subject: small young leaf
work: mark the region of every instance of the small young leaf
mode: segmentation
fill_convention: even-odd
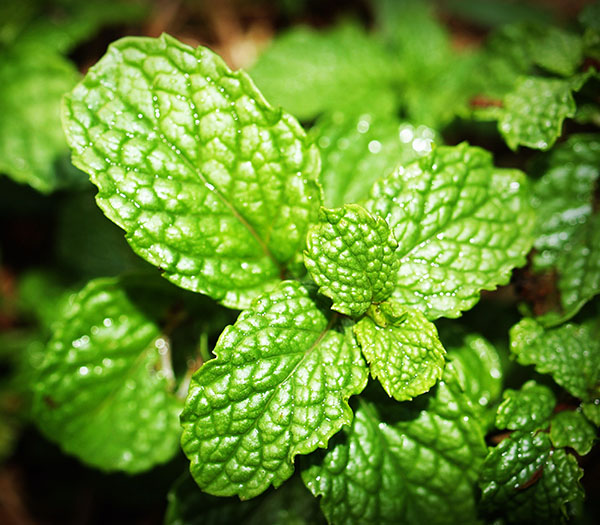
[[[402,321],[384,327],[378,326],[370,317],[364,317],[355,325],[354,330],[363,354],[369,364],[372,376],[378,379],[387,393],[398,401],[409,400],[428,391],[441,378],[445,364],[445,350],[439,339],[435,325],[427,320],[421,312],[406,308]]]
[[[366,208],[386,220],[399,243],[396,253],[400,261],[396,287],[392,296],[396,302],[421,310],[431,320],[441,317],[458,317],[462,311],[471,308],[478,300],[480,290],[491,290],[508,282],[512,268],[525,263],[525,256],[532,245],[533,213],[528,204],[527,183],[524,174],[515,170],[494,168],[490,153],[464,143],[457,146],[436,148],[429,156],[397,169],[391,176],[375,184]]]
[[[519,391],[508,389],[503,393],[504,400],[498,408],[496,418],[496,426],[501,429],[518,430],[539,430],[547,427],[556,403],[555,397],[550,389],[531,380],[524,384]]]
[[[533,434],[515,432],[491,450],[484,463],[481,471],[480,486],[482,490],[482,507],[491,516],[504,515],[510,523],[561,523],[566,512],[566,504],[584,497],[579,481],[583,474],[574,457],[561,449],[553,450],[548,434],[542,432]]]
[[[399,523],[433,525],[473,524],[478,522],[473,487],[485,450],[482,432],[468,400],[462,393],[456,381],[448,373],[432,392],[419,399],[429,402],[420,407],[412,403],[389,407],[390,418],[382,417],[383,408],[361,399],[351,427],[345,431],[345,439],[339,439],[324,455],[321,461],[315,456],[311,466],[302,473],[303,480],[316,497],[322,495],[321,506],[330,524],[350,525],[355,524],[394,525]]]
[[[600,292],[600,214],[591,217],[575,231],[571,238],[571,242],[558,257],[557,264],[557,269],[559,273],[558,287],[561,294],[561,302],[566,318],[572,317],[592,298]]]
[[[573,236],[582,223],[586,222],[591,215],[594,186],[600,175],[600,140],[597,135],[572,135],[563,143],[554,148],[547,158],[547,168],[544,174],[535,184],[533,188],[532,205],[537,212],[535,248],[537,252],[534,258],[534,265],[537,270],[547,269],[555,265],[560,252],[567,246],[571,244]]]
[[[325,447],[331,436],[352,421],[352,412],[347,403],[349,397],[362,391],[366,384],[368,372],[350,328],[334,329],[335,317],[331,319],[315,303],[309,291],[298,282],[286,280],[275,290],[256,299],[250,308],[242,313],[235,324],[224,331],[214,350],[217,358],[206,363],[193,377],[181,420],[183,427],[182,447],[191,462],[191,473],[200,487],[210,494],[227,496],[237,494],[243,499],[254,497],[273,485],[277,487],[292,475],[294,455],[311,453],[318,447]]]
[[[387,175],[398,165],[403,165],[429,153],[433,142],[440,141],[436,132],[427,126],[415,126],[406,122],[402,123],[392,116],[376,116],[370,113],[351,113],[336,112],[326,115],[317,121],[310,134],[321,151],[322,165],[320,180],[323,187],[325,205],[332,207],[339,207],[352,202],[360,203],[366,199],[373,184],[380,178]]]
[[[532,61],[536,64],[550,72],[567,77],[576,73],[577,69],[583,60],[583,43],[580,36],[552,25],[530,24],[525,25],[528,40],[526,44]]]
[[[600,399],[596,399],[590,402],[584,403],[581,405],[583,413],[587,419],[595,425],[595,426],[600,427]]]
[[[63,115],[66,134],[73,151],[73,162],[89,174],[99,189],[97,200],[104,213],[127,232],[127,239],[138,254],[163,270],[165,277],[183,288],[203,292],[231,307],[243,307],[260,292],[276,285],[287,263],[303,248],[308,225],[316,220],[321,195],[316,181],[319,165],[317,148],[310,144],[298,123],[289,115],[270,107],[244,72],[233,72],[207,48],[193,49],[165,35],[160,38],[124,38],[111,45],[108,52],[65,100]]]
[[[591,450],[596,440],[596,430],[593,425],[589,422],[581,412],[567,410],[557,413],[552,419],[550,430],[550,439],[555,447],[568,447],[572,448],[580,455],[585,455]]]
[[[164,346],[159,329],[131,300],[117,279],[99,279],[91,282],[74,297],[56,326],[54,335],[48,346],[34,384],[33,418],[44,433],[67,452],[75,455],[85,462],[105,470],[122,470],[133,473],[148,469],[171,458],[177,451],[180,432],[178,417],[183,405],[168,390],[168,378],[156,369],[161,362],[161,350]]]
[[[332,309],[344,314],[357,317],[363,314],[372,303],[378,303],[387,299],[393,290],[400,261],[394,254],[397,244],[386,222],[379,217],[374,217],[359,205],[349,204],[342,208],[331,210],[321,208],[319,223],[309,230],[304,258],[307,269],[319,287],[319,291],[333,300]]]
[[[535,365],[537,372],[551,374],[554,380],[572,395],[586,401],[594,399],[597,395],[600,384],[600,340],[596,327],[592,324],[568,324],[552,329],[546,330],[533,319],[524,319],[510,329],[511,350],[517,357],[518,362],[524,365]]]

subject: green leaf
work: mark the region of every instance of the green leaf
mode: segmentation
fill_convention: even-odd
[[[576,314],[588,301],[600,292],[600,214],[591,217],[575,231],[571,238],[571,242],[558,257],[557,264],[557,269],[559,273],[558,286],[561,296],[561,304],[565,313],[565,317],[569,318]]]
[[[502,380],[503,374],[500,359],[496,350],[484,337],[474,334],[469,334],[462,336],[458,342],[444,342],[448,352],[447,356],[452,363],[462,388],[473,404],[475,410],[482,412],[489,408],[500,396],[502,388]]]
[[[556,403],[555,396],[549,388],[530,380],[523,385],[520,390],[507,389],[503,394],[504,401],[498,408],[496,418],[496,425],[499,429],[520,430],[539,430],[547,427]]]
[[[439,146],[428,156],[398,169],[389,177],[375,184],[365,208],[385,219],[399,243],[396,253],[401,262],[392,298],[397,302],[421,310],[431,320],[441,317],[458,317],[461,311],[471,308],[478,300],[480,290],[492,290],[508,281],[513,267],[523,265],[532,242],[533,213],[528,204],[527,183],[524,174],[516,170],[494,168],[490,153],[464,143],[453,147]]]
[[[398,245],[385,221],[379,217],[374,217],[359,205],[351,204],[334,210],[321,209],[319,223],[309,230],[304,258],[306,267],[319,287],[319,292],[334,300],[332,308],[341,313],[355,317],[362,315],[372,303],[382,302],[392,293],[395,283],[394,279],[400,263],[394,252]]]
[[[178,418],[182,403],[169,392],[169,377],[160,369],[166,341],[158,328],[129,297],[129,291],[116,279],[99,279],[91,282],[74,296],[57,324],[34,383],[34,419],[44,433],[69,453],[75,455],[88,464],[107,470],[122,470],[132,473],[148,469],[171,458],[177,451],[180,432]]]
[[[580,226],[588,220],[592,212],[592,202],[595,184],[600,174],[600,140],[597,135],[573,135],[563,143],[554,148],[545,160],[547,167],[544,174],[533,186],[532,205],[537,212],[536,229],[536,237],[534,245],[538,253],[533,257],[536,270],[545,270],[555,265],[560,253],[572,243],[572,238]]]
[[[584,74],[568,79],[545,78],[533,76],[522,76],[517,80],[515,88],[503,98],[503,107],[498,110],[498,129],[509,147],[514,150],[520,145],[536,149],[546,150],[553,146],[556,140],[562,133],[563,120],[575,116],[576,106],[571,92],[578,91],[590,74]]]
[[[184,288],[205,293],[231,307],[243,307],[260,292],[275,286],[287,264],[304,245],[308,225],[316,220],[321,195],[316,179],[319,168],[318,149],[310,143],[294,118],[269,106],[244,71],[233,72],[207,48],[193,49],[164,34],[160,39],[126,37],[111,45],[108,52],[65,100],[63,118],[68,141],[73,150],[73,163],[88,173],[99,189],[97,200],[104,213],[127,232],[127,238],[136,253],[164,271],[164,277]]]
[[[61,182],[54,166],[55,162],[68,151],[60,123],[60,103],[62,95],[74,86],[79,76],[74,66],[62,57],[47,50],[40,49],[31,54],[26,47],[15,46],[0,50],[0,148],[0,171],[20,183],[27,183],[39,191],[47,193],[56,188]]]
[[[372,376],[378,379],[387,393],[398,401],[409,400],[429,390],[441,378],[445,365],[445,350],[439,339],[435,325],[427,320],[421,312],[406,308],[402,313],[402,321],[382,327],[377,325],[370,317],[364,317],[355,325],[354,330],[363,354],[369,364]]]
[[[511,350],[517,357],[518,362],[524,365],[534,365],[539,373],[551,374],[555,381],[572,395],[586,401],[592,400],[597,396],[600,385],[600,340],[597,327],[590,323],[580,325],[572,324],[563,325],[557,328],[546,330],[533,319],[524,319],[510,329]]]
[[[582,403],[581,407],[584,415],[590,421],[596,426],[600,426],[600,399],[595,399],[594,401],[586,403]]]
[[[420,398],[424,403],[415,402],[389,407],[390,417],[382,417],[383,409],[361,399],[351,427],[345,431],[344,439],[336,440],[318,463],[318,457],[301,475],[314,496],[322,496],[321,506],[330,524],[375,524],[380,525],[404,523],[434,525],[438,524],[477,523],[475,498],[473,488],[485,450],[482,432],[469,402],[451,376],[447,375],[444,381],[440,382],[432,393]]]
[[[536,64],[550,72],[567,77],[575,74],[583,59],[583,43],[580,36],[552,25],[533,24],[529,23],[524,26],[527,33],[527,48],[532,61]]]
[[[260,57],[250,72],[257,85],[269,100],[302,119],[310,119],[325,111],[339,109],[356,111],[357,106],[363,109],[375,110],[382,114],[391,112],[395,105],[395,95],[390,85],[392,75],[389,64],[390,58],[379,43],[356,24],[346,23],[322,32],[306,27],[296,27],[276,38]]]
[[[329,438],[352,421],[352,412],[347,403],[349,397],[362,391],[367,381],[367,370],[350,328],[335,328],[336,315],[329,320],[327,313],[316,305],[309,290],[296,281],[285,281],[275,290],[256,299],[250,308],[242,313],[235,324],[225,329],[213,352],[218,356],[204,365],[193,377],[181,420],[183,427],[182,447],[191,462],[191,473],[200,487],[210,494],[227,496],[237,494],[243,499],[254,497],[273,485],[277,487],[292,475],[294,455],[311,453],[318,447],[326,447]]]
[[[370,113],[363,114],[336,112],[322,116],[311,130],[311,135],[321,151],[322,163],[320,179],[325,195],[325,205],[333,207],[338,207],[351,202],[361,202],[366,198],[373,184],[380,178],[387,175],[398,165],[403,165],[429,153],[433,142],[439,142],[439,136],[428,126],[415,126],[409,123],[402,123],[391,116],[376,116]]]
[[[212,496],[202,493],[189,474],[185,474],[178,479],[167,495],[168,505],[164,521],[164,525],[230,525],[237,522],[247,525],[320,525],[326,523],[317,502],[303,485],[299,477],[295,476],[278,489],[269,491],[257,498],[247,501],[241,502],[236,498],[225,498]]]
[[[549,435],[545,433],[532,434],[516,432],[490,451],[481,470],[480,486],[482,491],[482,508],[492,516],[505,515],[509,523],[562,523],[567,504],[583,497],[583,492],[579,483],[583,473],[574,457],[562,449],[552,450]]]
[[[592,424],[588,422],[584,415],[580,412],[567,410],[557,413],[552,419],[550,430],[550,439],[555,447],[568,447],[572,448],[580,455],[585,455],[590,452],[596,440],[596,430]]]

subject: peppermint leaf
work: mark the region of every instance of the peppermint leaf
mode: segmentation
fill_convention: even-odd
[[[60,125],[60,102],[63,95],[75,85],[79,76],[73,65],[59,55],[44,49],[31,50],[24,46],[16,46],[0,50],[0,146],[0,171],[20,183],[27,183],[39,191],[49,193],[61,183],[54,165],[59,158],[67,153],[68,149]]]
[[[418,399],[425,402],[421,407],[417,402],[389,407],[389,417],[384,417],[385,408],[361,399],[351,427],[344,431],[344,439],[339,439],[321,458],[315,457],[313,462],[301,475],[314,496],[322,496],[321,506],[330,524],[434,524],[477,523],[476,506],[473,487],[485,450],[482,433],[469,402],[450,374],[431,393]]]
[[[501,429],[520,430],[539,430],[547,427],[555,406],[556,402],[554,395],[550,389],[531,380],[524,384],[520,390],[507,389],[503,394],[504,400],[498,408],[496,418],[496,426]]]
[[[346,23],[322,32],[306,27],[296,27],[276,38],[260,57],[251,69],[252,77],[267,99],[289,111],[300,119],[310,119],[327,110],[356,110],[356,106],[373,111],[374,107],[381,114],[390,113],[395,107],[395,95],[389,83],[393,77],[389,64],[390,58],[379,43],[370,37],[358,25]]]
[[[309,272],[319,287],[319,291],[333,300],[332,309],[347,315],[357,317],[363,314],[372,303],[379,303],[388,298],[394,287],[394,279],[399,267],[399,259],[393,254],[398,245],[385,221],[379,217],[374,217],[359,205],[350,204],[338,209],[330,210],[321,208],[319,223],[310,230],[307,239],[307,248],[304,253],[304,261]]]
[[[231,72],[221,59],[205,48],[193,49],[165,35],[158,39],[128,37],[111,45],[108,52],[64,101],[65,132],[73,152],[73,162],[89,174],[99,189],[97,202],[107,216],[126,231],[128,240],[135,252],[164,271],[164,277],[184,288],[205,293],[231,307],[243,307],[260,292],[275,285],[290,260],[303,246],[308,225],[316,219],[321,195],[316,180],[319,165],[317,148],[310,144],[298,123],[290,116],[269,106],[244,72]]]
[[[361,202],[367,197],[372,186],[378,179],[389,174],[398,165],[403,165],[429,153],[433,142],[440,141],[436,132],[427,126],[415,126],[406,122],[401,122],[390,116],[379,116],[369,113],[363,113],[357,116],[353,113],[334,112],[323,116],[311,130],[311,135],[321,151],[322,165],[320,179],[325,195],[325,205],[333,207],[338,207],[351,202]]]
[[[518,362],[524,365],[535,365],[537,372],[550,374],[557,383],[571,394],[585,401],[591,401],[597,396],[600,385],[600,341],[597,327],[590,323],[580,325],[572,324],[563,325],[557,328],[545,330],[539,323],[532,319],[524,319],[510,329],[511,350],[517,357]]]
[[[191,473],[200,487],[210,494],[227,496],[237,494],[244,500],[258,495],[272,484],[277,487],[292,475],[294,455],[311,453],[318,447],[325,447],[330,437],[352,421],[352,412],[347,403],[349,396],[362,392],[367,380],[367,371],[350,328],[334,328],[335,317],[330,319],[315,303],[309,291],[296,281],[285,281],[275,290],[256,299],[250,308],[242,313],[235,324],[224,331],[214,350],[217,358],[208,362],[193,376],[185,408],[181,417],[183,428],[182,447],[191,462]]]
[[[563,143],[554,148],[546,160],[548,166],[543,175],[535,184],[533,188],[532,204],[537,213],[535,247],[538,253],[534,256],[534,265],[537,270],[547,269],[555,265],[560,253],[573,242],[573,237],[581,224],[585,223],[591,215],[594,186],[600,175],[600,141],[597,135],[573,135]]]
[[[54,334],[46,350],[35,381],[33,409],[34,419],[44,433],[52,440],[58,442],[65,451],[78,457],[86,463],[107,470],[121,470],[132,473],[148,469],[171,458],[177,451],[180,432],[178,418],[182,403],[169,393],[169,376],[160,371],[162,351],[167,343],[156,324],[132,301],[117,279],[97,279],[73,296],[60,321],[56,322]]]
[[[590,452],[596,440],[596,430],[593,425],[589,422],[581,412],[567,410],[557,413],[552,419],[550,430],[550,439],[555,447],[568,447],[572,448],[580,455],[585,455]]]
[[[396,287],[392,295],[393,301],[421,310],[431,320],[441,317],[458,317],[462,311],[471,308],[478,300],[480,290],[490,290],[508,282],[512,268],[523,264],[532,242],[533,214],[527,202],[527,188],[525,176],[520,171],[496,168],[492,164],[490,153],[464,143],[453,147],[438,146],[429,156],[397,169],[391,176],[375,184],[365,208],[386,220],[399,244],[396,254],[400,261]]]
[[[421,312],[410,309],[402,311],[402,321],[385,326],[379,326],[369,317],[362,318],[355,326],[354,330],[363,354],[369,364],[372,376],[378,379],[387,393],[398,401],[409,400],[429,390],[441,378],[445,364],[445,350],[440,341],[434,324],[428,321]]]
[[[600,426],[600,399],[595,399],[594,401],[586,403],[582,403],[581,407],[582,411],[586,418],[596,426]]]
[[[552,450],[549,435],[541,432],[533,434],[515,432],[490,451],[481,470],[480,486],[482,491],[482,507],[491,516],[506,516],[509,523],[563,523],[567,504],[583,497],[583,492],[579,483],[583,473],[574,457],[562,449]]]

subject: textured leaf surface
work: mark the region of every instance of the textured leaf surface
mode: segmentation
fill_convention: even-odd
[[[503,394],[504,400],[498,408],[496,418],[496,426],[501,429],[518,430],[539,430],[547,427],[556,403],[555,397],[550,389],[531,380],[524,384],[520,390],[507,389]]]
[[[45,434],[67,452],[75,455],[85,462],[106,470],[142,471],[171,458],[177,450],[180,432],[178,418],[182,405],[168,390],[168,379],[158,370],[164,341],[157,326],[131,301],[126,292],[115,279],[97,279],[76,294],[57,325],[52,339],[48,345],[34,385],[34,419]]]
[[[600,427],[600,399],[594,399],[596,400],[586,403],[582,403],[582,410],[585,417],[595,425]]]
[[[359,321],[354,330],[363,354],[369,364],[372,376],[378,379],[387,393],[398,401],[409,400],[429,390],[441,378],[445,364],[445,350],[439,339],[435,325],[427,320],[421,312],[408,308],[403,314],[403,320],[383,327],[377,325],[370,317],[365,317]]]
[[[333,300],[332,309],[351,316],[361,316],[372,303],[378,303],[387,299],[394,289],[396,275],[400,262],[394,253],[398,245],[385,221],[379,217],[374,217],[361,206],[350,204],[341,208],[330,210],[322,208],[319,219],[319,223],[310,229],[307,239],[307,248],[304,253],[304,261],[309,272],[319,287],[320,292]]]
[[[312,118],[325,111],[334,109],[355,110],[357,106],[387,113],[394,105],[394,95],[389,84],[391,77],[389,58],[380,44],[372,39],[358,25],[344,24],[323,32],[305,27],[294,28],[273,41],[251,69],[251,75],[267,99],[302,119]]]
[[[579,325],[573,324],[566,324],[554,329],[545,330],[542,326],[532,319],[524,319],[510,330],[511,350],[517,357],[518,362],[524,365],[535,365],[537,372],[551,374],[554,380],[572,395],[586,401],[593,399],[597,396],[600,385],[600,340],[597,327],[591,323]]]
[[[563,79],[523,76],[517,80],[515,88],[503,98],[503,107],[499,112],[498,128],[510,149],[515,149],[520,145],[536,149],[546,150],[550,148],[561,134],[564,119],[575,116],[576,106],[571,92],[580,89],[584,82],[586,77],[582,76],[571,79]]]
[[[535,246],[537,253],[533,261],[537,270],[547,269],[555,264],[561,251],[572,242],[573,236],[581,224],[585,223],[591,215],[594,186],[600,174],[600,140],[598,135],[572,135],[568,140],[552,150],[547,159],[548,167],[543,175],[535,184],[533,188],[532,204],[537,213]]]
[[[316,179],[319,165],[317,148],[309,144],[301,127],[292,117],[270,107],[245,73],[230,71],[221,59],[205,48],[192,49],[165,35],[159,39],[125,38],[110,46],[107,54],[64,101],[65,128],[75,164],[88,173],[99,189],[97,200],[104,213],[127,232],[127,239],[138,254],[164,271],[164,276],[181,287],[205,293],[231,307],[244,307],[258,292],[274,286],[287,262],[303,247],[308,224],[316,219],[320,197]]]
[[[473,487],[485,450],[481,429],[467,400],[454,380],[448,376],[431,393],[418,399],[429,398],[429,403],[420,407],[417,402],[389,407],[391,418],[382,417],[376,405],[361,400],[351,428],[345,431],[345,439],[338,440],[324,455],[320,463],[316,460],[302,475],[306,484],[316,496],[322,495],[321,506],[330,524],[448,524],[477,522]]]
[[[350,329],[332,329],[332,321],[315,303],[308,290],[298,282],[283,282],[277,289],[256,299],[250,309],[243,312],[236,323],[223,332],[214,350],[217,358],[206,363],[193,377],[182,418],[183,431],[182,444],[184,451],[191,461],[191,473],[203,491],[216,495],[238,495],[243,499],[254,497],[273,485],[278,486],[293,474],[293,457],[298,454],[307,454],[319,447],[325,447],[330,437],[352,421],[352,412],[347,403],[349,397],[362,391],[367,382],[367,370]]]
[[[534,63],[550,72],[567,77],[574,74],[583,59],[583,43],[580,36],[551,25],[527,24],[525,28],[527,34],[529,54]]]
[[[589,422],[581,412],[570,411],[568,410],[557,413],[552,419],[550,431],[550,439],[555,447],[568,447],[572,448],[580,455],[586,455],[592,448],[596,439],[596,430],[593,425]]]
[[[178,479],[167,496],[168,504],[164,525],[230,525],[237,522],[246,525],[321,525],[326,523],[317,501],[304,486],[298,476],[292,478],[278,489],[270,491],[259,497],[248,501],[240,502],[238,498],[225,498],[212,496],[202,493],[188,473]]]
[[[566,316],[570,317],[576,314],[584,304],[600,292],[600,215],[597,214],[588,219],[586,223],[580,226],[571,238],[571,244],[558,256],[557,267],[559,273],[558,286],[561,296],[561,303]]]
[[[370,113],[363,114],[335,112],[321,118],[311,130],[311,135],[321,151],[322,163],[320,179],[325,195],[324,199],[327,206],[338,207],[350,202],[360,202],[366,199],[373,184],[379,179],[388,175],[398,165],[403,165],[429,153],[433,142],[439,141],[439,136],[428,126],[414,126],[409,123],[402,123],[389,116],[376,116]]]
[[[541,433],[531,434],[515,432],[491,451],[484,462],[481,473],[480,485],[482,490],[482,506],[490,515],[505,515],[510,523],[563,523],[566,504],[582,497],[583,492],[578,482],[583,474],[574,457],[561,449],[552,449],[549,434]]]
[[[461,311],[471,308],[478,300],[480,290],[490,290],[508,282],[512,268],[523,264],[532,242],[533,214],[528,204],[527,187],[524,175],[519,171],[496,168],[492,165],[491,156],[483,150],[464,143],[454,147],[437,147],[429,156],[397,169],[392,175],[375,184],[366,208],[386,220],[399,243],[396,253],[401,262],[393,297],[396,302],[422,310],[430,320],[440,317],[458,317]]]
[[[39,191],[48,193],[60,183],[53,165],[61,155],[65,155],[68,150],[60,124],[60,103],[62,95],[74,86],[78,78],[77,70],[66,60],[58,55],[43,49],[31,50],[16,46],[0,51],[0,149],[0,173],[4,173],[20,183],[27,183]]]

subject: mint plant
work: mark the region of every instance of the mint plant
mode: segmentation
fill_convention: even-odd
[[[499,26],[479,48],[460,53],[452,49],[448,34],[422,2],[374,2],[376,29],[369,31],[350,21],[323,32],[298,27],[275,39],[249,72],[232,69],[208,47],[187,45],[172,36],[121,38],[62,96],[62,126],[74,167],[89,175],[104,219],[94,214],[87,234],[105,243],[119,276],[76,263],[81,280],[26,272],[19,280],[18,304],[2,304],[30,321],[30,340],[17,340],[10,387],[21,396],[29,417],[46,438],[83,463],[106,472],[142,473],[166,463],[184,471],[169,492],[165,523],[357,523],[530,523],[593,519],[594,507],[585,501],[583,462],[596,444],[600,413],[598,177],[600,173],[600,136],[592,125],[598,110],[598,72],[587,62],[598,59],[597,5],[587,7],[569,30],[533,20]],[[493,153],[467,141],[472,128],[499,144]],[[0,168],[44,192],[55,188],[40,171],[30,180]],[[123,246],[108,219],[123,231],[129,248]],[[510,151],[519,148],[530,153],[526,162]]]

